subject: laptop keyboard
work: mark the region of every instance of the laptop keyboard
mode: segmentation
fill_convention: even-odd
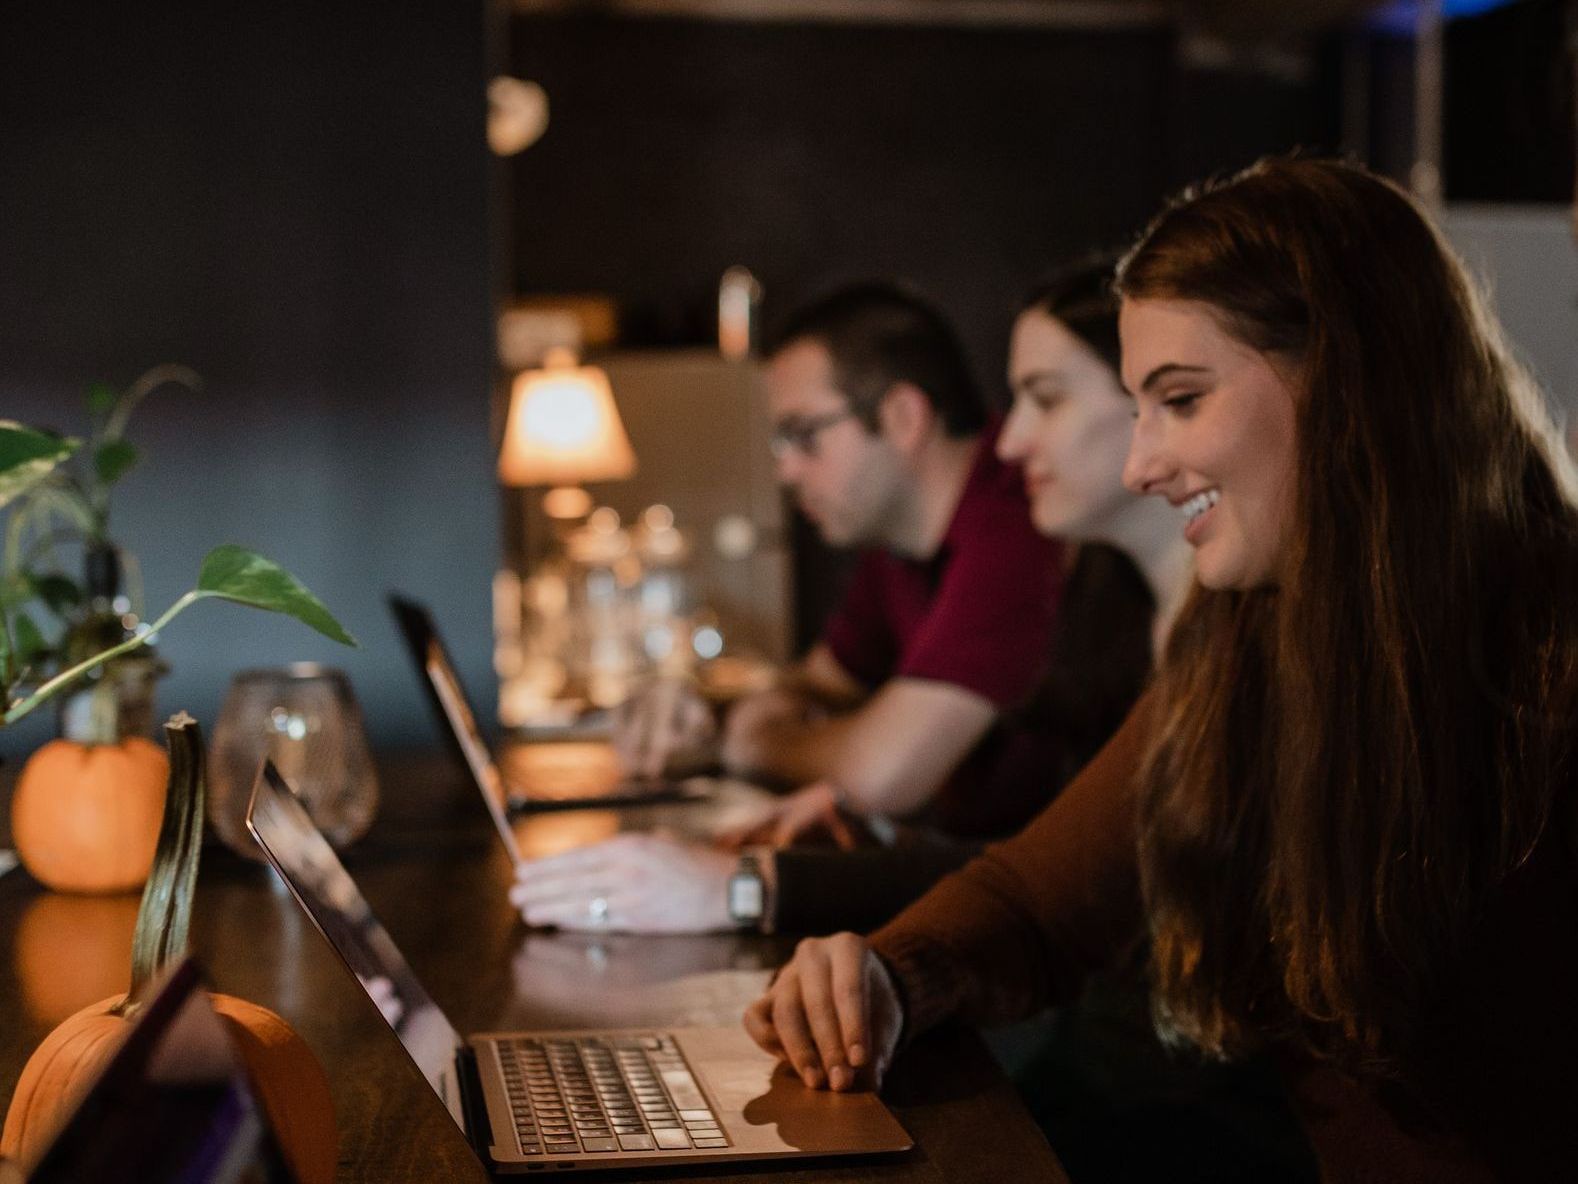
[[[515,1122],[520,1151],[526,1155],[726,1148],[729,1143],[672,1036],[639,1035],[630,1037],[524,1038],[498,1041],[496,1045]]]

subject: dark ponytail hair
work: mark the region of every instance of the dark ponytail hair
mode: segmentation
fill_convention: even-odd
[[[1021,306],[1021,313],[1032,310],[1039,311],[1061,322],[1081,339],[1117,374],[1120,368],[1118,321],[1119,299],[1112,285],[1119,256],[1117,252],[1101,251],[1085,255],[1053,271],[1033,286]]]

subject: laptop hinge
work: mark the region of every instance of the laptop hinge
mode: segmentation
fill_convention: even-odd
[[[484,1163],[494,1163],[490,1150],[493,1142],[491,1125],[484,1098],[475,1050],[467,1044],[456,1051],[456,1069],[467,1136]]]

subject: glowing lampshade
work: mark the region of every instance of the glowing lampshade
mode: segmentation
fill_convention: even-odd
[[[568,358],[551,356],[542,369],[525,371],[516,378],[498,466],[499,481],[511,486],[559,486],[627,478],[635,472],[636,460],[618,413],[606,374],[596,366],[574,366]]]

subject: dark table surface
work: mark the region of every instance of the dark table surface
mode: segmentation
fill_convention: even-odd
[[[504,896],[509,866],[475,791],[450,760],[427,754],[381,761],[383,804],[373,831],[345,855],[345,863],[428,989],[459,1030],[738,1022],[739,1009],[791,947],[784,940],[747,936],[590,938],[526,931]],[[217,989],[269,1006],[290,1021],[318,1053],[331,1082],[341,1135],[339,1179],[384,1182],[488,1179],[475,1156],[366,998],[269,871],[214,844],[204,851],[191,942]],[[1057,1160],[977,1036],[960,1026],[930,1035],[901,1056],[883,1093],[918,1146],[900,1158],[785,1169],[723,1168],[706,1180],[1064,1181]],[[45,892],[20,869],[0,878],[0,983],[0,1097],[8,1100],[28,1055],[53,1026],[78,1008],[125,989],[137,897],[72,897]],[[528,854],[594,841],[624,825],[651,825],[653,817],[579,811],[533,818],[520,832]],[[588,752],[550,744],[516,759],[516,778],[586,764]],[[8,839],[10,767],[0,773],[0,839]]]

